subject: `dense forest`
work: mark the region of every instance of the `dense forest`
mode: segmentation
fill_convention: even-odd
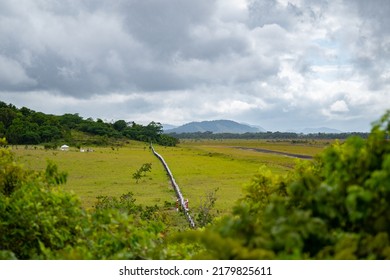
[[[336,141],[311,161],[303,161],[292,171],[284,175],[274,174],[264,165],[245,187],[243,198],[237,201],[231,214],[209,221],[200,229],[189,229],[174,232],[167,223],[159,208],[144,208],[138,205],[131,194],[124,194],[120,198],[102,197],[91,212],[83,209],[79,198],[62,187],[68,177],[52,163],[48,163],[46,170],[39,172],[26,169],[16,162],[4,138],[0,142],[0,247],[0,258],[7,259],[390,259],[390,110],[373,127],[367,139],[355,136],[341,143]]]
[[[10,144],[47,144],[47,147],[54,147],[59,145],[60,141],[65,141],[68,143],[76,146],[84,144],[107,145],[116,139],[128,139],[148,142],[152,142],[167,146],[174,146],[179,142],[176,138],[162,134],[162,126],[160,123],[152,122],[145,126],[134,122],[127,122],[123,120],[118,120],[111,123],[107,123],[100,119],[94,120],[90,118],[85,119],[77,114],[66,114],[59,116],[37,112],[25,107],[18,109],[14,105],[5,103],[0,101],[0,138],[5,137]],[[79,138],[80,133],[76,132],[80,132],[91,136],[88,141]]]

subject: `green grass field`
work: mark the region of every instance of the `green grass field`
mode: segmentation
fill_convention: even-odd
[[[137,142],[132,142],[124,147],[111,149],[111,147],[104,148],[98,147],[93,147],[94,152],[86,152],[82,153],[75,148],[68,151],[46,151],[40,147],[36,150],[31,147],[27,150],[22,146],[12,150],[24,164],[29,167],[37,170],[41,170],[45,168],[47,160],[51,160],[57,164],[60,170],[68,172],[68,180],[65,187],[78,195],[81,199],[83,204],[86,208],[90,208],[95,204],[97,196],[105,195],[110,196],[119,196],[124,193],[133,192],[139,203],[147,205],[161,204],[174,198],[174,193],[169,187],[168,180],[158,160],[152,154],[146,144]],[[132,174],[144,163],[152,163],[152,172],[138,183],[132,178]]]
[[[191,208],[196,208],[207,193],[218,187],[216,209],[224,213],[229,211],[237,199],[241,197],[243,186],[248,183],[262,165],[266,165],[274,172],[281,174],[293,168],[297,159],[287,156],[240,149],[236,147],[260,148],[312,156],[320,152],[329,142],[322,141],[293,144],[289,141],[268,142],[261,140],[186,140],[176,147],[167,147],[155,146],[156,151],[164,157],[170,168],[185,197],[189,199]],[[177,201],[161,163],[152,153],[146,143],[132,141],[122,147],[117,148],[105,147],[93,147],[93,152],[81,152],[75,148],[66,151],[47,151],[40,147],[12,147],[19,161],[36,170],[41,170],[45,168],[47,159],[57,163],[60,170],[68,172],[68,181],[65,187],[79,196],[85,208],[92,208],[96,201],[96,197],[101,195],[116,196],[132,191],[138,203],[145,205],[156,205],[163,206],[165,201],[172,202]],[[152,171],[137,184],[131,175],[145,163],[152,163]]]

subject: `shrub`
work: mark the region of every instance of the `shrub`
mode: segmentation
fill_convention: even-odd
[[[144,163],[134,174],[133,172],[132,178],[136,180],[136,183],[138,183],[140,179],[146,177],[146,173],[149,172],[151,172],[152,164],[153,163]]]
[[[195,217],[197,227],[203,227],[211,223],[216,216],[218,212],[214,209],[217,198],[216,194],[218,190],[218,188],[215,189],[206,193],[204,197],[202,198]]]

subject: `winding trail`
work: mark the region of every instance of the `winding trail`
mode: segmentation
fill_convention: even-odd
[[[297,154],[290,153],[278,151],[271,150],[260,148],[239,147],[233,147],[235,148],[245,150],[250,150],[263,153],[277,154],[292,157],[302,159],[313,159],[313,156]]]
[[[186,206],[184,198],[181,192],[179,187],[176,182],[173,176],[173,175],[164,159],[161,155],[156,152],[152,144],[150,144],[150,146],[154,155],[160,160],[164,167],[168,175],[171,182],[172,186],[175,191],[178,200],[182,210],[184,213],[187,220],[188,221],[191,228],[196,228],[195,223],[190,214]]]

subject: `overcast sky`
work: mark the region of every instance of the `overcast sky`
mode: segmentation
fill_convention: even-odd
[[[382,0],[195,0],[0,0],[0,100],[20,107],[25,106],[37,111],[54,114],[78,113],[83,117],[101,118],[108,121],[121,119],[143,123],[155,121],[177,125],[192,121],[227,119],[261,126],[270,131],[326,126],[346,131],[366,131],[390,106],[390,1]]]

